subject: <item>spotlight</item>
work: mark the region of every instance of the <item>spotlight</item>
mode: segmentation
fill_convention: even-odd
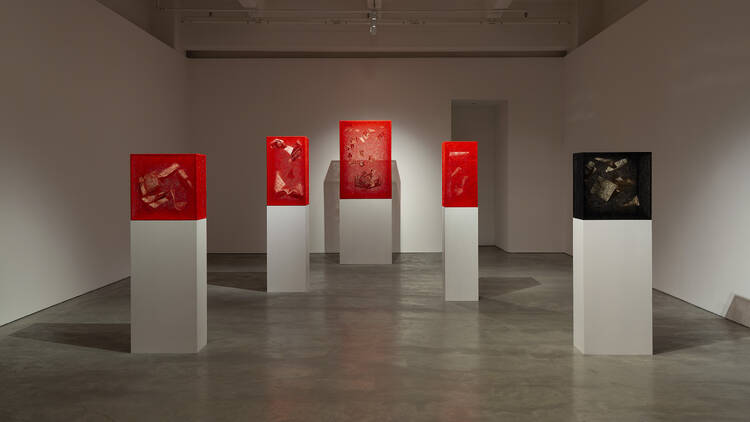
[[[377,17],[375,13],[371,12],[372,13],[368,13],[369,22],[370,24],[369,29],[369,33],[374,37],[377,33]]]

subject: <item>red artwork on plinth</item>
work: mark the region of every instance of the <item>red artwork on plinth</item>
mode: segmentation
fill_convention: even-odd
[[[309,142],[307,137],[291,136],[293,137],[266,137],[267,169],[267,205],[309,205]]]
[[[201,154],[132,154],[130,158],[131,176],[131,220],[198,220],[206,217],[206,156]]]
[[[340,121],[340,199],[388,199],[392,198],[391,173],[391,121]]]
[[[477,165],[478,155],[478,147],[477,142],[465,141],[450,141],[442,143],[442,203],[444,207],[478,207],[478,169]]]

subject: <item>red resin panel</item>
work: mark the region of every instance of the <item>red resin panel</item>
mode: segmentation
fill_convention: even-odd
[[[267,166],[267,205],[309,205],[309,142],[307,137],[266,137]]]
[[[442,143],[442,168],[443,172],[442,181],[442,202],[444,207],[478,207],[478,171],[477,167],[478,153],[478,147],[477,142],[463,141],[451,141]]]
[[[197,154],[131,154],[131,220],[194,220],[206,218],[206,190],[205,167],[206,159],[205,155]]]
[[[359,199],[376,198],[390,199],[392,195],[391,180],[391,121],[340,121],[340,199]]]

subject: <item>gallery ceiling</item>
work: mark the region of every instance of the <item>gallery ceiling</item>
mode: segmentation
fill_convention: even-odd
[[[343,0],[166,0],[158,0],[160,8],[180,13],[183,19],[190,22],[209,22],[214,23],[239,21],[254,22],[267,24],[293,22],[308,24],[350,24],[367,23],[369,17],[374,14],[381,24],[395,25],[404,24],[418,25],[462,23],[466,24],[499,23],[531,24],[540,22],[560,24],[569,22],[571,0]]]
[[[188,51],[189,57],[260,57],[334,55],[418,57],[435,55],[514,56],[561,56],[647,0],[126,0],[98,0],[174,47]]]
[[[329,0],[159,0],[159,7],[178,16],[182,45],[187,50],[219,51],[308,52],[454,52],[543,51],[564,52],[569,42],[570,26],[570,0]]]
[[[298,10],[310,9],[327,10],[341,10],[363,8],[378,8],[396,10],[420,9],[425,10],[436,9],[445,10],[468,9],[488,9],[508,7],[511,3],[545,5],[569,5],[571,0],[159,0],[161,7],[213,9],[275,9]]]

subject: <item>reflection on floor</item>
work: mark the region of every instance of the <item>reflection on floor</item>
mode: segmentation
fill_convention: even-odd
[[[750,330],[668,296],[654,292],[655,357],[583,357],[572,348],[572,302],[571,257],[558,254],[507,254],[494,248],[480,248],[480,303],[443,303],[439,254],[398,254],[393,266],[339,266],[336,255],[313,255],[312,262],[313,291],[307,294],[265,294],[264,255],[212,255],[209,259],[209,343],[199,355],[132,355],[127,352],[129,340],[129,284],[122,281],[0,328],[0,420],[114,420],[121,421],[256,420],[345,421],[590,420],[748,420],[750,402]]]

